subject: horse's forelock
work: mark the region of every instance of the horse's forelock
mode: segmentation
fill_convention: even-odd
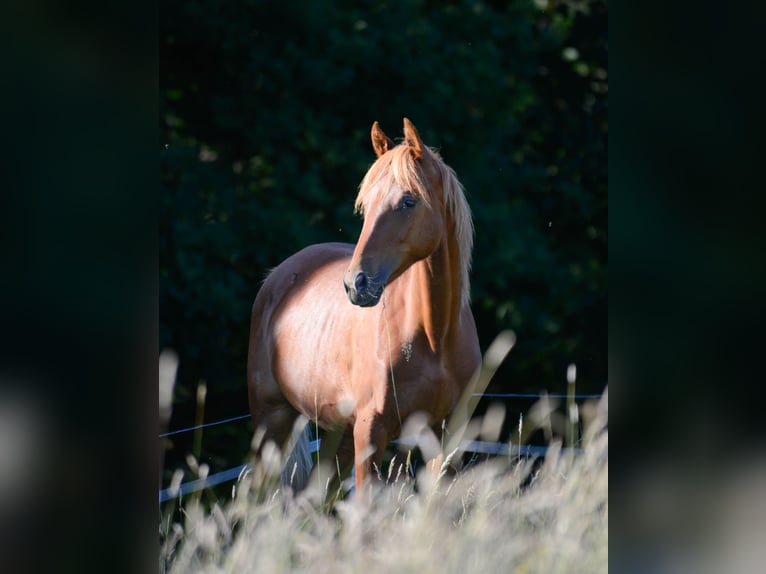
[[[360,185],[359,192],[355,202],[355,211],[364,214],[365,206],[369,203],[371,192],[374,188],[389,190],[393,183],[422,199],[430,206],[431,202],[430,194],[418,164],[418,160],[412,154],[406,145],[399,145],[382,156],[371,166]],[[433,161],[439,162],[438,155],[431,151]],[[424,152],[423,157],[427,157]]]

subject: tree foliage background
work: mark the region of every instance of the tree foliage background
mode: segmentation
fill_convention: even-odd
[[[502,329],[514,329],[518,343],[488,389],[497,392],[565,392],[567,364],[577,364],[577,392],[601,392],[607,380],[607,9],[605,1],[438,1],[339,2],[163,1],[160,20],[160,105],[162,190],[160,200],[160,344],[181,356],[171,428],[193,425],[197,383],[207,382],[206,420],[247,413],[245,367],[251,305],[266,272],[295,251],[318,241],[355,241],[362,224],[352,207],[358,184],[374,158],[368,136],[374,119],[391,138],[401,137],[403,116],[412,119],[426,144],[436,147],[464,184],[474,215],[476,233],[472,279],[472,304],[483,350]],[[247,454],[251,427],[245,422],[206,429],[203,457],[214,469],[240,463]],[[192,437],[176,436],[166,466],[179,466]],[[508,404],[521,412],[529,403]]]

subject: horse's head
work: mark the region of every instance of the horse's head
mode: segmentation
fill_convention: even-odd
[[[436,250],[445,235],[445,219],[443,201],[443,180],[436,154],[424,146],[415,127],[405,117],[404,122],[404,141],[396,146],[382,131],[376,121],[372,128],[372,144],[378,158],[362,181],[355,208],[364,214],[364,223],[348,269],[342,279],[350,302],[363,307],[373,306],[378,303],[385,286],[402,274],[412,264],[429,256]]]

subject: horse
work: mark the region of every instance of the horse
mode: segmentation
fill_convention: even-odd
[[[355,468],[357,493],[382,462],[385,446],[400,434],[403,421],[416,412],[427,414],[427,425],[436,430],[454,409],[478,371],[481,359],[477,330],[469,302],[469,279],[474,231],[471,214],[461,183],[436,150],[424,145],[414,125],[404,117],[404,140],[396,144],[384,134],[376,120],[370,133],[376,158],[361,182],[354,208],[364,218],[357,244],[327,243],[311,245],[287,258],[267,275],[252,307],[247,369],[249,404],[255,428],[263,431],[262,445],[270,440],[282,446],[292,434],[294,421],[301,415],[324,429],[340,429],[342,436],[336,455],[339,469]],[[256,461],[261,446],[254,446]]]

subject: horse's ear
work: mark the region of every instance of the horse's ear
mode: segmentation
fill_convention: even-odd
[[[422,150],[423,144],[417,131],[413,124],[406,118],[404,118],[404,128],[405,144],[409,147],[416,158],[422,157]]]
[[[378,122],[376,120],[372,127],[371,134],[372,144],[377,157],[379,157],[394,147],[394,142],[389,138],[385,134],[380,127]]]

